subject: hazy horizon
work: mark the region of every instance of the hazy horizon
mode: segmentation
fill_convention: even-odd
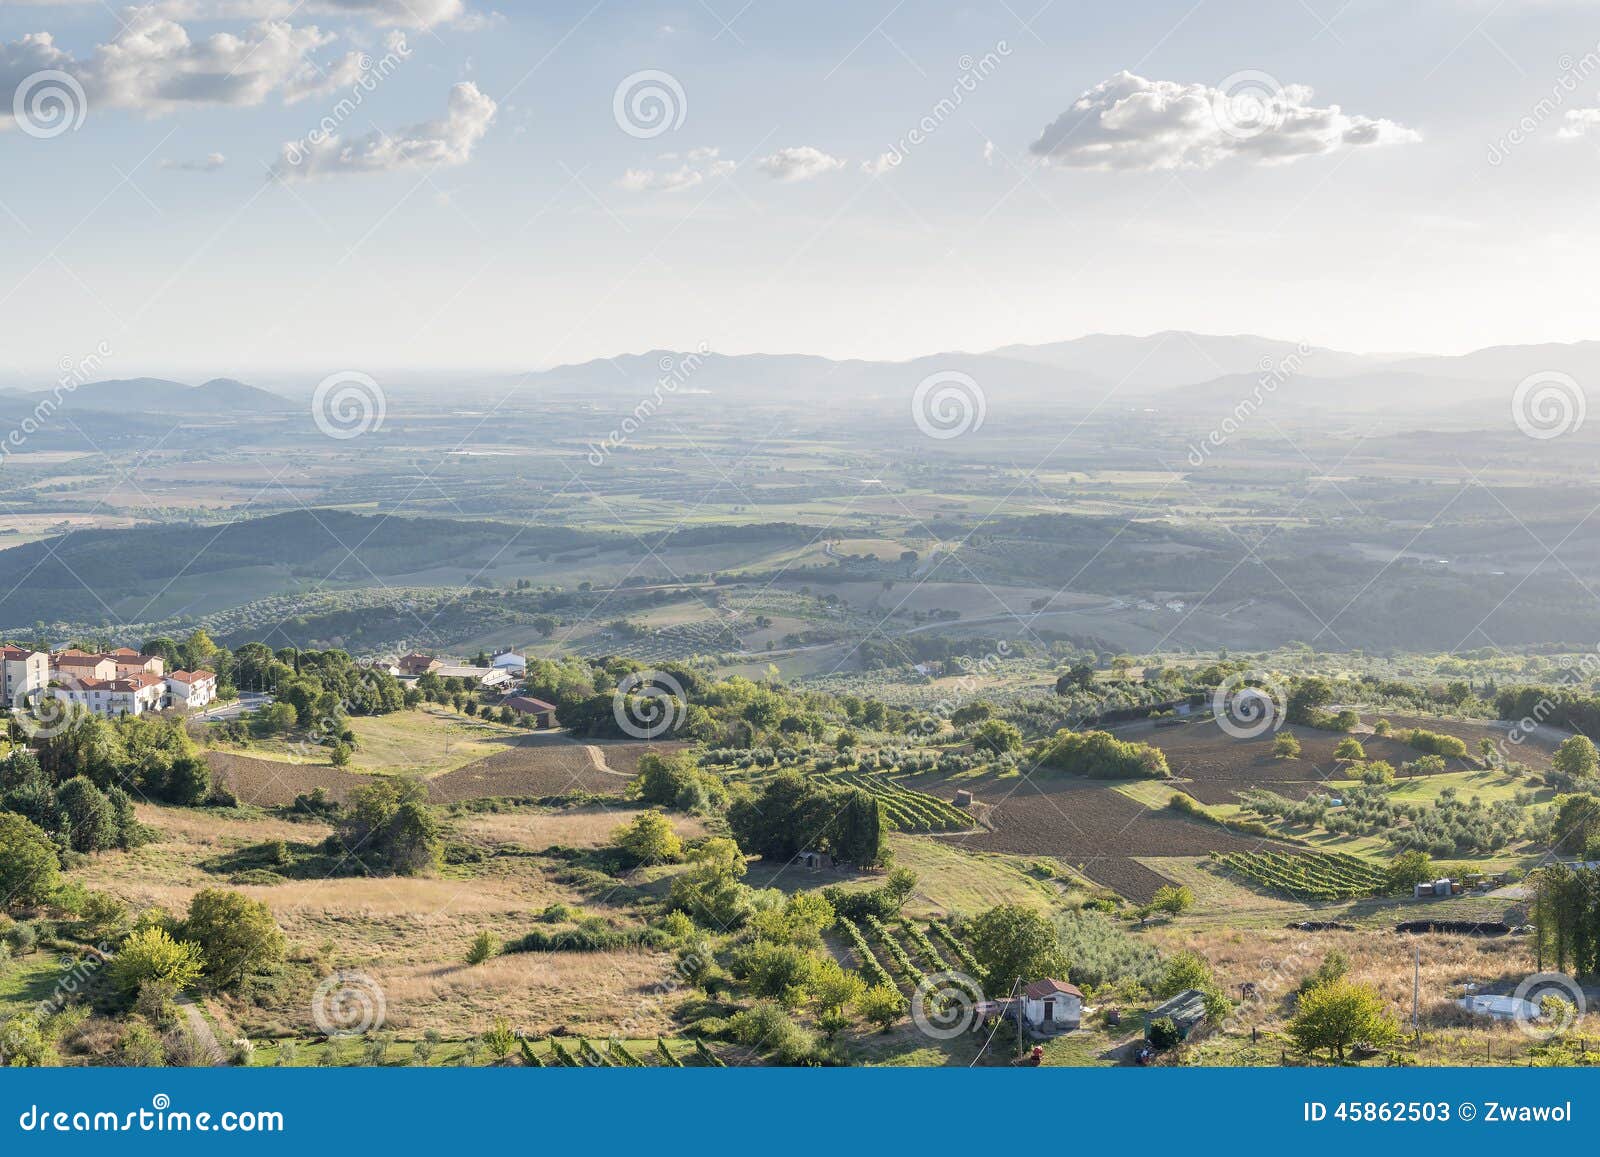
[[[1348,6],[1332,16],[1257,4],[1223,18],[1179,3],[1126,13],[896,7],[880,16],[833,4],[800,12],[644,3],[498,11],[471,0],[164,3],[116,12],[86,0],[36,0],[0,9],[0,83],[35,101],[22,82],[45,73],[66,77],[67,110],[0,108],[0,151],[27,176],[0,194],[9,336],[2,365],[14,378],[109,343],[112,375],[253,373],[427,365],[442,371],[530,370],[638,350],[694,348],[889,360],[1102,333],[1260,333],[1342,350],[1459,353],[1485,346],[1583,340],[1594,333],[1584,286],[1600,244],[1586,224],[1584,193],[1599,173],[1596,40],[1580,6],[1446,4],[1415,12]]]

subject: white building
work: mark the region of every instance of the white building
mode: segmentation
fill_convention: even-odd
[[[519,678],[526,673],[526,660],[524,656],[513,651],[505,651],[492,657],[490,665],[495,668],[505,670]]]
[[[168,689],[162,677],[146,672],[141,672],[121,679],[86,678],[53,684],[48,692],[58,698],[107,718],[141,714],[161,710]]]
[[[442,679],[451,678],[463,679],[484,688],[490,688],[511,682],[514,676],[504,668],[444,664],[435,668],[431,673]]]
[[[22,699],[44,688],[49,681],[50,671],[49,657],[47,653],[26,648],[6,646],[0,648],[0,683],[3,687],[4,704],[13,705]]]
[[[1083,993],[1072,984],[1052,979],[1043,979],[1026,986],[1023,995],[1023,1018],[1030,1025],[1047,1029],[1062,1029],[1077,1028],[1082,1017]]]
[[[192,709],[202,709],[216,699],[216,673],[203,669],[192,671],[175,671],[165,677],[164,681],[167,691],[167,706]]]

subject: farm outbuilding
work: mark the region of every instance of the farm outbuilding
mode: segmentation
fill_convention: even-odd
[[[1084,994],[1073,985],[1059,980],[1046,978],[1033,982],[1023,990],[1022,1017],[1029,1026],[1046,1031],[1078,1028],[1081,1018]]]
[[[502,701],[502,706],[509,707],[517,713],[531,716],[538,728],[552,728],[557,725],[555,705],[531,696],[523,695],[513,695]]]
[[[1193,1030],[1206,1019],[1205,996],[1200,990],[1190,989],[1176,995],[1150,1011],[1145,1017],[1145,1030],[1148,1038],[1151,1024],[1164,1018],[1172,1020],[1182,1038],[1187,1038]]]
[[[812,849],[801,850],[797,858],[801,866],[810,870],[828,870],[834,868],[834,859],[829,853]]]

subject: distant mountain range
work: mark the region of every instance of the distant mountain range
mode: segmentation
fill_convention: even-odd
[[[616,400],[645,395],[664,385],[672,393],[702,392],[738,399],[850,402],[909,398],[923,378],[940,371],[967,374],[978,384],[988,401],[1006,400],[1073,405],[1139,404],[1177,410],[1231,406],[1261,388],[1290,405],[1337,410],[1423,411],[1506,402],[1524,376],[1555,369],[1581,382],[1600,382],[1600,342],[1495,347],[1457,356],[1354,353],[1250,335],[1214,335],[1167,331],[1146,336],[1096,335],[1041,345],[1012,345],[983,353],[950,352],[901,362],[833,359],[807,355],[723,355],[657,350],[556,367],[501,382],[522,391],[551,396],[588,395]]]
[[[273,393],[230,379],[212,379],[197,387],[156,377],[83,383],[68,393],[63,392],[60,404],[64,408],[127,414],[160,413],[178,415],[264,414],[299,409],[294,403]],[[31,410],[42,401],[56,399],[57,391],[0,391],[0,413]]]
[[[391,384],[404,396],[435,401],[441,396],[517,394],[531,399],[592,400],[629,406],[654,393],[703,394],[735,401],[903,404],[931,374],[967,375],[990,403],[1138,406],[1185,412],[1234,405],[1264,390],[1280,405],[1323,410],[1423,413],[1453,408],[1467,414],[1506,404],[1519,382],[1531,374],[1556,370],[1584,385],[1600,381],[1600,341],[1490,347],[1461,355],[1361,354],[1252,335],[1219,335],[1165,331],[1143,336],[1096,334],[1059,342],[1011,345],[984,352],[946,352],[903,361],[836,359],[804,354],[725,354],[656,350],[599,359],[511,376],[396,371]],[[214,379],[196,387],[158,377],[88,383],[75,389],[66,405],[103,414],[227,416],[303,412],[306,404],[232,379]],[[0,419],[27,412],[54,392],[0,390]]]

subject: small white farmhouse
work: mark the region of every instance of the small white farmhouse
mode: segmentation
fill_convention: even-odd
[[[492,656],[490,666],[507,671],[518,677],[526,673],[526,660],[524,656],[513,651],[506,651]]]
[[[1030,984],[1024,989],[1023,1016],[1029,1025],[1045,1029],[1066,1029],[1078,1027],[1081,1018],[1083,998],[1082,992],[1072,984],[1053,979],[1041,979]]]

